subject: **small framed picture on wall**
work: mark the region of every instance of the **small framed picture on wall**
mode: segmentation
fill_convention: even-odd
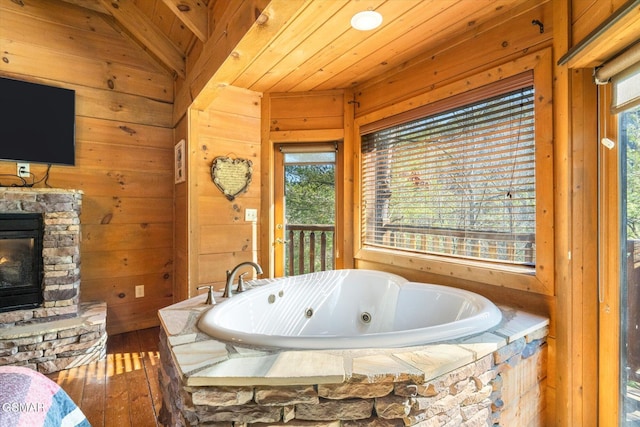
[[[185,139],[181,139],[175,146],[174,158],[175,160],[175,184],[185,182]]]

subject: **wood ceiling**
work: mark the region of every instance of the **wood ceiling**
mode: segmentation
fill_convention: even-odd
[[[508,17],[525,13],[540,4],[540,0],[283,0],[270,2],[263,0],[65,0],[102,13],[113,19],[132,40],[140,45],[166,69],[175,76],[183,78],[190,72],[187,65],[196,62],[189,56],[199,54],[208,46],[207,40],[214,32],[214,9],[237,7],[242,1],[255,4],[256,21],[273,18],[281,8],[296,8],[295,12],[287,11],[291,16],[276,34],[268,34],[269,40],[260,40],[262,47],[242,62],[242,68],[231,80],[223,83],[262,92],[290,92],[339,89],[356,85],[403,66],[408,60],[426,52],[435,54],[497,26]],[[376,30],[361,32],[350,27],[350,19],[357,11],[375,10],[383,14],[383,25]],[[259,14],[268,5],[268,13]]]

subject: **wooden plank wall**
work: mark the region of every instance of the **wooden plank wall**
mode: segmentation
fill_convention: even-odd
[[[573,46],[582,40],[617,10],[627,2],[627,0],[591,0],[587,1],[581,0],[566,0],[570,5],[571,35],[570,46]]]
[[[332,91],[311,92],[299,93],[270,93],[269,131],[275,138],[288,139],[283,135],[277,132],[310,131],[344,129],[343,100],[343,90]]]
[[[1,48],[0,76],[32,81],[76,90],[76,167],[52,166],[49,180],[50,187],[83,190],[81,266],[81,300],[102,300],[108,303],[107,325],[110,334],[144,328],[158,324],[156,310],[173,302],[173,129],[172,122],[173,80],[165,71],[158,68],[141,49],[114,30],[110,22],[97,13],[55,0],[0,0],[0,43]],[[1,161],[0,174],[15,175],[16,163]],[[39,180],[44,176],[46,166],[32,165],[31,170]],[[134,294],[135,285],[145,285],[145,297],[136,299]],[[0,140],[2,144],[20,142]]]
[[[190,110],[189,162],[191,166],[189,174],[190,187],[189,204],[189,255],[190,295],[196,295],[198,285],[215,285],[217,289],[223,288],[226,277],[225,271],[244,261],[260,261],[258,222],[245,222],[245,208],[260,210],[260,126],[261,94],[243,89],[228,87],[220,91],[219,95],[205,111]],[[212,161],[219,156],[249,159],[253,164],[253,176],[248,191],[229,201],[214,184],[211,177]]]

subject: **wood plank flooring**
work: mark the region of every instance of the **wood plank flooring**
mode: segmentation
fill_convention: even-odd
[[[109,336],[107,343],[107,359],[84,366],[61,371],[48,376],[63,388],[82,410],[93,427],[124,427],[129,426],[134,427],[159,426],[157,419],[162,400],[158,379],[159,356],[158,349],[158,341],[159,327],[147,329]]]

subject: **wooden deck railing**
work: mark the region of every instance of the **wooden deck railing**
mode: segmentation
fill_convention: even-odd
[[[535,265],[535,233],[466,232],[448,229],[438,229],[430,227],[385,225],[376,243],[386,247],[413,250],[426,253],[442,253],[454,256],[484,259],[530,265]],[[285,229],[287,242],[286,255],[286,275],[290,276],[318,271],[332,270],[334,266],[334,226],[317,224],[310,225],[296,224],[288,224]]]
[[[286,264],[287,270],[286,275],[290,276],[318,271],[332,270],[334,267],[334,225],[329,225],[315,224],[311,225],[293,224],[288,224],[285,229],[288,243],[287,245]]]
[[[389,247],[413,250],[425,253],[437,253],[463,257],[467,257],[527,265],[535,265],[535,233],[511,233],[487,231],[466,231],[420,226],[394,225],[381,226],[381,232],[376,243]]]

